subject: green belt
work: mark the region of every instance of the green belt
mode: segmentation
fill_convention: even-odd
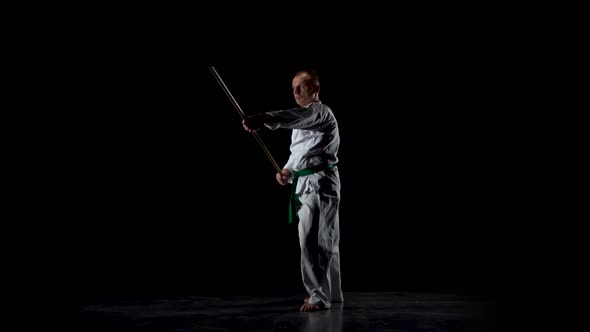
[[[295,193],[297,185],[298,178],[301,176],[306,176],[317,172],[334,168],[334,164],[323,165],[313,166],[299,171],[295,171],[293,174],[292,186],[290,199],[289,212],[289,224],[291,224],[293,219],[296,217],[296,204],[299,200]]]

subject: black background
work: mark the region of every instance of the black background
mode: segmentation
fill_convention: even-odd
[[[242,129],[241,119],[207,68],[213,64],[246,114],[294,107],[290,82],[296,70],[310,66],[320,74],[321,83],[320,99],[333,109],[340,125],[341,225],[342,284],[344,291],[362,290],[425,291],[495,294],[517,286],[521,244],[527,227],[522,208],[525,197],[521,162],[526,143],[521,136],[519,104],[513,100],[518,86],[518,70],[506,76],[508,66],[518,66],[505,52],[467,36],[454,38],[403,38],[370,43],[361,39],[332,48],[330,37],[305,47],[275,48],[246,57],[248,43],[225,45],[219,56],[206,50],[218,46],[176,47],[178,40],[156,43],[120,37],[113,41],[81,44],[74,51],[58,51],[43,65],[38,84],[48,89],[38,97],[41,105],[30,114],[22,140],[27,142],[25,190],[28,201],[22,212],[31,217],[27,235],[32,239],[31,283],[48,292],[86,296],[302,291],[296,226],[287,224],[289,188],[279,186],[274,179],[275,170],[251,135]],[[288,161],[289,130],[259,132],[279,165]]]

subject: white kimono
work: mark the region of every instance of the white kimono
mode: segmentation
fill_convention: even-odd
[[[328,309],[332,302],[343,302],[343,296],[340,282],[339,227],[339,219],[338,215],[340,195],[340,181],[338,171],[336,167],[298,178],[296,192],[302,205],[298,212],[299,220],[298,226],[301,251],[301,269],[303,282],[310,296],[310,304],[322,303]],[[265,125],[271,129],[283,128],[293,129],[291,138],[290,157],[285,167],[292,172],[319,165],[334,164],[338,162],[337,154],[340,141],[337,121],[329,107],[318,101],[304,107],[266,113],[274,117],[274,122]]]

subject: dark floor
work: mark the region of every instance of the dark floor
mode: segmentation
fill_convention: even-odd
[[[195,296],[97,300],[73,306],[55,317],[66,327],[79,331],[226,331],[427,331],[500,331],[499,322],[494,312],[495,304],[480,297],[437,293],[367,292],[346,292],[344,304],[335,304],[330,310],[308,313],[302,313],[297,310],[302,302],[302,296]]]

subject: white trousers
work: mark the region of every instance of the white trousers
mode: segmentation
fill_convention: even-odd
[[[343,294],[341,288],[339,243],[340,237],[339,218],[340,184],[337,172],[327,171],[325,175],[318,181],[320,190],[316,192],[305,193],[298,196],[302,205],[298,212],[299,222],[298,227],[301,252],[301,268],[303,283],[310,297],[309,304],[323,303],[326,308],[330,308],[333,301],[343,302]]]

